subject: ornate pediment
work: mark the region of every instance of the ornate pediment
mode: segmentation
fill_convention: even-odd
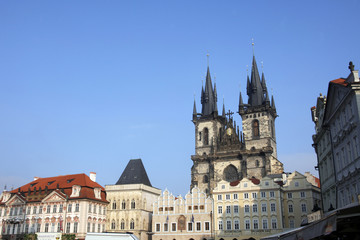
[[[66,201],[66,198],[58,193],[59,192],[54,191],[51,193],[42,200],[42,202],[59,202]]]
[[[6,205],[10,206],[8,205],[22,205],[26,203],[21,197],[16,194],[8,200],[6,204]]]

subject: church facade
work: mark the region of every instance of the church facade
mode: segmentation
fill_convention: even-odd
[[[201,91],[201,100],[202,108],[199,114],[196,109],[196,103],[194,102],[193,116],[192,120],[195,126],[195,155],[190,156],[193,162],[191,173],[191,188],[196,186],[207,194],[212,195],[212,191],[220,181],[232,182],[253,177],[260,179],[270,174],[279,174],[283,172],[283,165],[277,158],[275,127],[275,120],[277,116],[275,104],[273,97],[269,98],[264,74],[260,77],[255,57],[253,56],[251,72],[251,77],[247,76],[247,86],[248,104],[244,103],[240,92],[238,112],[242,119],[242,131],[240,131],[232,116],[234,113],[230,111],[226,112],[223,104],[222,114],[218,114],[216,84],[212,84],[209,67],[208,66],[205,86]]]

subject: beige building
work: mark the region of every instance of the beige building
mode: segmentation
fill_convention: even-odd
[[[107,195],[107,199],[110,203],[108,207],[107,216],[108,221],[106,226],[107,232],[132,232],[141,240],[146,240],[150,238],[149,232],[151,232],[151,221],[153,206],[153,204],[161,193],[162,190],[152,187],[142,162],[141,159],[134,159],[129,161],[129,162],[117,183],[114,185],[106,185],[105,187]]]
[[[213,212],[213,200],[198,188],[194,187],[184,198],[173,196],[169,191],[165,190],[162,195],[158,198],[153,207],[153,221],[152,225],[153,231],[153,240],[163,240],[167,239],[174,240],[187,240],[191,239],[196,240],[214,239],[213,230],[212,214]]]
[[[107,205],[105,189],[95,181],[96,177],[96,173],[90,173],[90,177],[84,174],[67,175],[45,178],[36,178],[31,182],[10,192],[4,191],[0,197],[0,227],[2,239],[14,239],[25,233],[50,233],[58,232],[62,233],[75,234],[77,239],[85,239],[86,232],[103,232],[105,228],[106,218],[106,209]]]
[[[306,180],[305,176],[295,171],[293,174],[274,174],[263,177],[261,180],[254,178],[249,179],[244,178],[240,181],[230,183],[226,181],[221,181],[213,191],[214,205],[214,221],[215,239],[224,239],[228,240],[253,238],[258,239],[270,235],[281,232],[289,228],[299,227],[302,222],[312,210],[315,203],[320,204],[320,189],[314,186]]]

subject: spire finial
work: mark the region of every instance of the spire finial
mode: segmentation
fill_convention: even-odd
[[[252,38],[252,45],[253,55],[255,55],[254,52],[254,38]]]
[[[263,73],[263,66],[264,68],[263,62],[262,60],[261,63],[261,68]]]
[[[249,76],[248,71],[249,70],[248,67],[250,66],[246,65],[246,68],[247,76]]]
[[[207,57],[207,67],[209,67],[209,57],[210,55],[208,50],[206,55]]]

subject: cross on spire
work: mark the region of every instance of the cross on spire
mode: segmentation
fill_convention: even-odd
[[[230,120],[231,117],[234,113],[235,112],[231,112],[229,109],[228,113],[224,114],[229,117]]]

